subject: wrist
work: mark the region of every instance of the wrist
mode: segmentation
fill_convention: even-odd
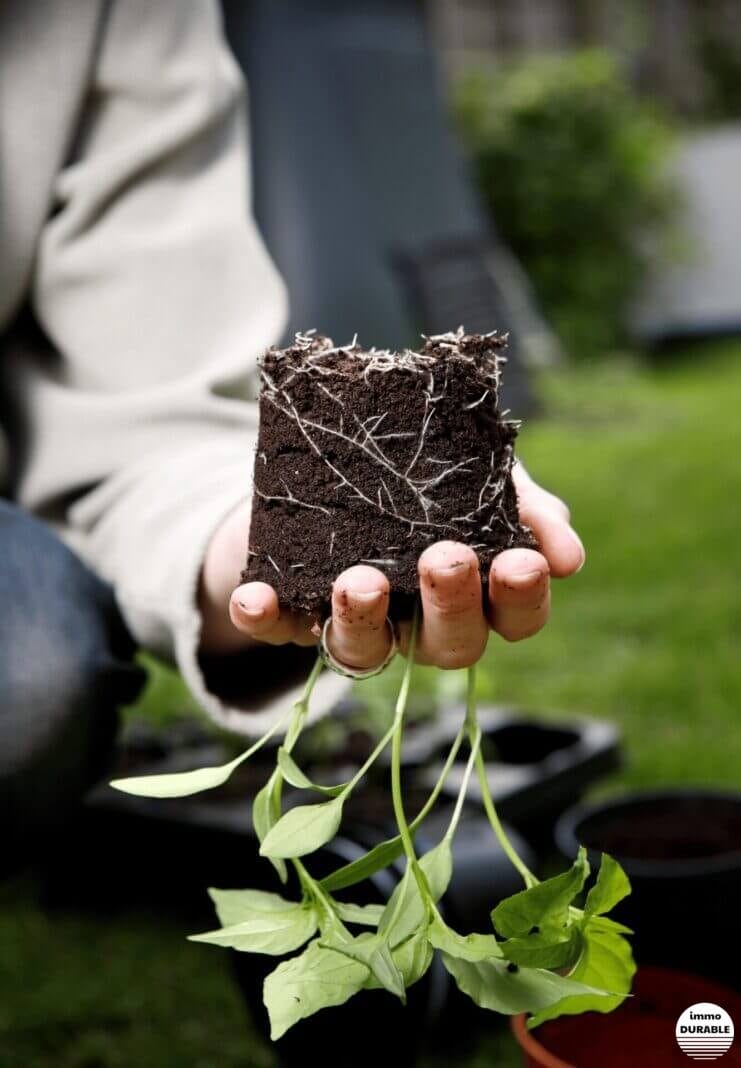
[[[239,583],[240,572],[244,564],[249,525],[250,505],[246,500],[230,512],[214,532],[207,546],[200,575],[198,593],[198,606],[202,619],[200,652],[211,654],[230,653],[251,644],[250,639],[236,630],[229,618],[229,604],[231,593]]]

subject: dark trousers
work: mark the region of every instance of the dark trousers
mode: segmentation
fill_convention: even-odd
[[[62,830],[67,817],[86,789],[105,774],[114,741],[118,707],[134,699],[143,684],[143,671],[132,662],[134,646],[118,611],[110,587],[93,574],[47,527],[7,501],[0,500],[0,826],[4,843],[0,855],[0,875],[6,874],[31,855],[40,836]]]

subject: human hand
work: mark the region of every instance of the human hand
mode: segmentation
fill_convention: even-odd
[[[472,548],[448,540],[432,544],[419,558],[422,618],[415,656],[417,662],[450,669],[470,666],[483,655],[491,628],[510,642],[534,635],[547,622],[550,606],[550,576],[565,578],[582,568],[585,556],[581,542],[569,524],[569,511],[563,502],[537,485],[519,463],[513,469],[521,520],[532,529],[543,551],[519,548],[504,551],[493,560],[489,575],[487,615],[483,610],[478,560]],[[280,608],[275,591],[262,581],[239,585],[229,596],[225,588],[225,574],[235,574],[243,554],[248,518],[246,507],[232,514],[212,540],[203,569],[200,601],[204,619],[203,646],[207,652],[228,651],[253,643],[313,645],[318,641],[312,619]],[[381,571],[368,565],[357,565],[342,572],[334,582],[332,594],[332,621],[326,641],[334,658],[351,669],[365,672],[382,663],[389,652],[390,636],[386,622],[389,603],[389,581]],[[399,625],[401,651],[408,644],[409,622]],[[223,607],[229,603],[230,628]]]

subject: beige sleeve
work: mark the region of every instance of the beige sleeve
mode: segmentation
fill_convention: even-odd
[[[208,691],[197,661],[200,621],[194,598],[204,549],[217,523],[248,494],[258,413],[250,394],[257,355],[281,333],[287,305],[283,287],[250,215],[242,80],[221,36],[217,4],[204,0],[126,0],[111,4],[74,153],[55,183],[55,207],[40,240],[33,286],[34,311],[54,350],[51,359],[26,361],[23,397],[31,443],[20,489],[22,503],[58,521],[93,567],[113,584],[124,615],[138,642],[158,653],[173,656],[200,703],[223,725],[248,733],[262,732],[277,712],[270,702],[248,714],[224,704]]]

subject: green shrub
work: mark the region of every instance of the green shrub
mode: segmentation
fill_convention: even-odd
[[[509,65],[476,69],[465,75],[456,90],[455,103],[463,134],[471,151],[496,229],[526,268],[542,307],[571,355],[595,357],[621,342],[627,309],[644,281],[649,248],[667,231],[675,201],[664,167],[671,139],[667,122],[632,91],[613,58],[607,52],[591,50],[564,55],[530,57]]]

